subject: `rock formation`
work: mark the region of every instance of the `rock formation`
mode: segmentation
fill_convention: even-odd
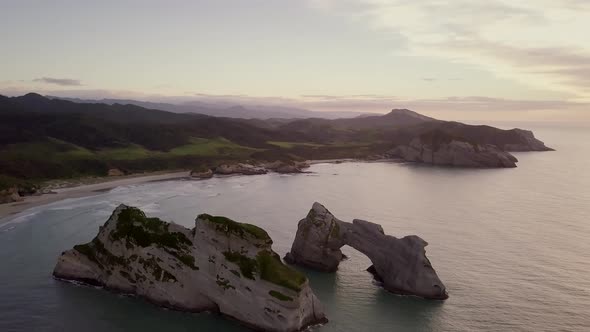
[[[309,325],[326,321],[320,304],[310,287],[306,277],[284,265],[278,256],[271,248],[272,240],[264,230],[252,225],[239,223],[223,217],[216,217],[204,214],[197,217],[195,227],[190,229],[155,218],[148,218],[140,209],[119,205],[91,243],[76,246],[60,255],[53,276],[63,279],[80,281],[114,290],[138,295],[163,306],[192,312],[215,311],[231,317],[254,329],[266,331],[298,331]]]
[[[283,174],[298,173],[302,173],[304,169],[310,167],[309,163],[305,162],[291,161],[287,162],[281,161],[276,161],[274,162],[265,164],[264,167],[269,170],[279,173]]]
[[[501,150],[493,145],[481,145],[453,139],[448,141],[435,144],[425,141],[420,138],[415,138],[407,145],[402,145],[395,148],[388,152],[387,155],[392,158],[399,158],[405,161],[422,163],[441,166],[446,166],[476,168],[511,168],[516,167],[517,159],[509,153]]]
[[[195,169],[190,172],[190,176],[194,178],[205,179],[207,179],[213,177],[213,172],[211,169],[207,168],[202,168],[204,169]]]
[[[409,236],[399,239],[392,236],[385,235],[381,226],[370,222],[356,219],[349,223],[337,219],[323,206],[318,203],[314,203],[307,216],[299,222],[295,239],[290,252],[286,255],[285,260],[290,263],[303,265],[314,269],[329,272],[336,271],[340,262],[344,258],[340,248],[345,245],[349,245],[367,256],[372,262],[376,278],[382,280],[384,288],[395,293],[413,295],[430,299],[444,299],[448,298],[445,286],[439,278],[425,254],[426,241],[417,236]]]
[[[308,168],[309,164],[306,162],[288,161],[290,162],[278,161],[266,163],[255,165],[245,163],[227,164],[223,164],[215,168],[214,174],[225,175],[239,174],[244,175],[252,175],[265,174],[271,171],[284,174],[287,173],[302,173],[304,168]]]
[[[19,193],[19,189],[15,186],[13,187],[8,188],[1,190],[0,191],[0,204],[7,203],[18,202],[23,200],[23,196],[22,198]]]
[[[223,164],[219,166],[215,169],[215,174],[227,175],[234,174],[251,175],[266,174],[267,170],[263,168],[254,166],[250,164],[239,163],[237,164]]]

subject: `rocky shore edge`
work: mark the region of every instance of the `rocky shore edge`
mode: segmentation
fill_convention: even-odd
[[[310,162],[306,161],[273,161],[275,162],[255,163],[250,163],[246,162],[240,163],[224,163],[214,167],[209,167],[203,166],[199,168],[191,170],[190,176],[194,178],[204,179],[213,177],[215,175],[258,175],[273,172],[281,174],[289,174],[304,173],[306,168],[310,168]]]

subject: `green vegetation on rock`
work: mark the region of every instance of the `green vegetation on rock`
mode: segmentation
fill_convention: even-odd
[[[168,232],[169,224],[157,218],[149,218],[139,209],[132,207],[127,207],[119,212],[116,228],[109,236],[114,240],[126,239],[142,247],[153,245],[181,250],[186,250],[192,243],[185,235],[179,232]]]
[[[92,261],[96,263],[100,263],[97,257],[96,256],[94,248],[89,244],[79,244],[81,245],[76,245],[72,248],[85,256]]]
[[[117,265],[122,266],[126,266],[127,262],[125,258],[114,255],[106,249],[100,240],[96,236],[90,243],[78,245],[74,245],[74,249],[85,256],[90,260],[102,267],[111,267]]]
[[[261,250],[257,255],[255,259],[247,256],[238,252],[227,251],[223,253],[227,260],[237,265],[240,269],[240,271],[244,277],[254,280],[256,273],[261,279],[298,292],[301,290],[301,286],[307,279],[303,274],[283,264],[277,254],[268,250]]]
[[[290,289],[299,292],[301,289],[301,285],[304,284],[307,279],[303,274],[289,267],[282,263],[279,256],[274,252],[266,250],[263,250],[258,253],[256,257],[259,267],[260,278],[270,282]]]
[[[223,232],[227,234],[233,234],[239,237],[244,238],[245,234],[248,234],[256,239],[261,240],[265,240],[268,245],[272,244],[272,240],[266,231],[261,228],[254,225],[249,224],[245,223],[240,223],[232,220],[226,217],[220,216],[212,216],[208,214],[201,214],[196,219],[207,220],[215,224],[216,230]]]
[[[188,255],[178,254],[176,257],[184,264],[188,266],[194,270],[199,270],[199,267],[195,265],[195,259],[192,255]]]
[[[278,299],[281,301],[293,301],[293,298],[283,294],[277,291],[273,290],[271,290],[270,292],[269,290],[269,295]]]
[[[240,271],[244,277],[255,280],[255,274],[258,270],[258,265],[257,260],[248,257],[238,252],[227,251],[223,253],[227,260],[235,264],[239,267]]]

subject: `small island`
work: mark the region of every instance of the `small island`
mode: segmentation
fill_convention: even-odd
[[[344,257],[340,249],[343,245],[348,245],[364,254],[371,260],[373,265],[367,269],[377,280],[381,282],[386,290],[398,294],[419,296],[427,299],[444,300],[448,298],[446,288],[436,273],[425,253],[425,247],[429,244],[419,237],[414,235],[404,237],[400,239],[385,234],[381,226],[367,221],[355,219],[351,224],[338,219],[322,205],[314,203],[307,216],[299,222],[295,239],[290,252],[286,255],[285,260],[290,263],[297,264],[325,272],[335,272]]]
[[[202,214],[197,217],[194,228],[190,229],[155,218],[150,218],[137,208],[121,205],[115,209],[96,237],[89,243],[77,245],[60,256],[53,272],[55,278],[78,281],[125,293],[138,295],[156,304],[173,309],[192,312],[213,311],[228,316],[253,329],[264,331],[299,331],[310,325],[327,322],[326,316],[319,301],[311,289],[307,278],[302,274],[284,265],[271,247],[272,241],[267,232],[257,226],[237,222],[227,218]]]

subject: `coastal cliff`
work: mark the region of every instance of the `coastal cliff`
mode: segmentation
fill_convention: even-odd
[[[401,159],[405,161],[421,163],[439,166],[466,167],[467,168],[511,168],[516,167],[517,158],[508,152],[503,150],[492,144],[481,144],[458,137],[453,136],[447,133],[439,131],[435,131],[418,137],[411,140],[409,144],[398,146],[386,153],[388,157]]]
[[[271,248],[272,240],[264,230],[254,225],[239,223],[226,218],[203,214],[198,216],[194,228],[190,229],[155,218],[149,218],[139,209],[120,204],[115,210],[94,239],[89,243],[75,246],[60,256],[53,273],[56,278],[78,281],[140,296],[162,306],[190,312],[213,311],[233,318],[254,329],[264,331],[298,331],[310,325],[327,321],[318,300],[312,291],[305,276],[283,264],[278,256]]]
[[[517,158],[507,152],[503,151],[492,145],[485,145],[473,144],[458,140],[453,140],[435,145],[427,143],[417,137],[407,145],[399,146],[386,153],[388,157],[397,158],[410,162],[414,162],[440,166],[447,166],[471,168],[512,168],[516,167]]]
[[[547,147],[544,142],[541,141],[535,137],[533,132],[529,130],[525,130],[516,128],[510,131],[520,139],[508,142],[503,145],[503,149],[507,151],[517,152],[538,151],[554,151],[554,149]]]
[[[299,222],[295,239],[290,252],[286,255],[285,260],[290,263],[297,264],[321,271],[330,272],[336,271],[343,255],[340,249],[343,245],[348,245],[364,254],[371,260],[373,265],[370,269],[376,278],[382,282],[385,289],[394,293],[419,296],[424,298],[443,300],[449,297],[445,288],[425,254],[425,248],[428,243],[419,237],[414,235],[399,239],[385,234],[381,226],[367,221],[355,219],[351,224],[340,220],[318,202],[314,203],[307,216]]]

